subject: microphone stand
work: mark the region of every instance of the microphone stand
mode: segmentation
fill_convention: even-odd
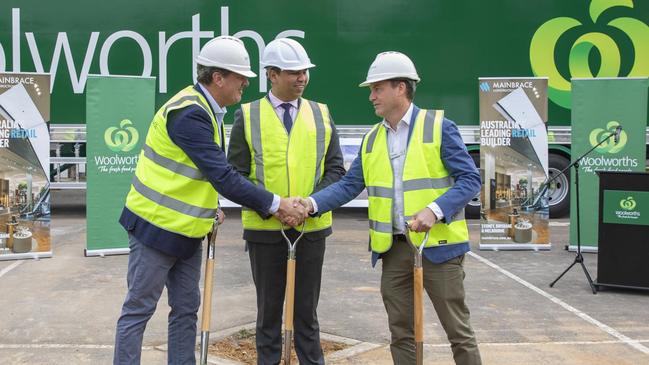
[[[577,239],[577,252],[574,261],[551,283],[548,285],[551,287],[565,275],[575,264],[579,263],[583,270],[590,286],[593,294],[597,294],[597,289],[584,263],[584,258],[581,251],[580,226],[579,183],[579,162],[587,155],[612,137],[616,136],[620,133],[616,129],[616,132],[613,132],[608,136],[567,166],[559,173],[545,183],[543,188],[546,190],[550,183],[563,174],[570,168],[574,166],[575,170],[576,203]]]

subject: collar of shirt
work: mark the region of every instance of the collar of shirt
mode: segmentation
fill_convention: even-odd
[[[414,103],[410,103],[409,107],[406,112],[397,125],[397,129],[399,129],[401,125],[409,126],[413,111],[414,107]],[[390,125],[390,123],[384,119],[383,118],[382,122],[385,127],[390,131],[390,130],[394,131]]]
[[[273,91],[269,91],[268,96],[270,102],[274,109],[276,110],[281,107],[280,106],[281,104],[286,103],[275,96],[272,92]],[[289,102],[288,103],[292,105],[295,110],[299,109],[298,108],[298,99],[296,99]]]
[[[214,114],[218,121],[219,125],[221,124],[224,116],[227,112],[227,109],[224,107],[220,107],[209,92],[202,84],[198,83],[199,86],[211,107],[212,107]]]

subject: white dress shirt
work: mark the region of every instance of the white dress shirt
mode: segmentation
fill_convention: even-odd
[[[226,107],[221,107],[215,100],[206,88],[202,84],[198,83],[199,86],[207,100],[212,108],[214,115],[217,120],[218,129],[219,134],[221,137],[221,142],[224,149],[225,147],[225,140],[223,135],[221,134],[222,128],[221,128],[223,121],[224,116],[227,112]],[[280,195],[274,194],[273,202],[271,204],[269,211],[270,214],[274,214],[278,211],[280,203]]]
[[[404,227],[405,223],[404,216],[403,185],[403,171],[408,143],[408,137],[411,119],[414,107],[411,102],[408,109],[397,125],[396,130],[391,127],[389,123],[384,119],[382,123],[387,132],[387,139],[389,155],[393,173],[393,209],[392,213],[393,233],[404,233]],[[436,216],[439,221],[443,218],[443,214],[440,208],[435,202],[431,202],[428,207]]]
[[[403,171],[408,143],[408,138],[410,122],[413,112],[414,106],[411,102],[409,108],[398,123],[395,131],[384,118],[381,122],[386,129],[387,137],[388,149],[393,172],[393,209],[392,213],[393,233],[404,233],[404,227],[405,223],[404,218],[403,185]],[[444,218],[442,210],[436,202],[432,202],[427,206],[436,216],[438,221]],[[315,214],[318,210],[317,204],[313,198],[309,198],[313,206]]]
[[[217,120],[217,123],[220,131],[224,116],[227,112],[227,107],[221,107],[215,100],[206,88],[202,84],[198,83],[198,84],[206,98],[208,102],[212,108],[214,115]]]
[[[293,100],[289,102],[285,102],[276,97],[270,90],[268,96],[269,100],[275,111],[280,121],[283,121],[283,116],[285,112],[284,109],[281,105],[285,103],[289,103],[291,105],[290,112],[291,119],[294,123],[297,115],[299,103],[298,105],[298,99]]]

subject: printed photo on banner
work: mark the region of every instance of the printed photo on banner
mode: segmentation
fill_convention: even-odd
[[[546,128],[547,114],[547,78],[479,78],[480,120],[480,171],[482,180],[481,201],[481,222],[480,249],[529,249],[550,248],[548,223],[549,217],[548,190],[552,186],[547,184],[548,178],[548,137]]]
[[[0,260],[51,256],[50,221],[50,192],[49,188],[50,166],[49,158],[50,150],[50,138],[47,124],[50,119],[50,76],[45,74],[23,73],[0,73]]]

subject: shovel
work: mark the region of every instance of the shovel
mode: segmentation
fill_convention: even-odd
[[[296,248],[298,242],[304,234],[304,232],[306,221],[302,225],[300,234],[293,243],[287,236],[282,225],[281,232],[288,245],[287,273],[285,301],[284,330],[283,352],[284,356],[284,364],[290,365],[291,361],[291,353],[293,334],[294,301],[295,287]]]
[[[408,223],[406,223],[406,239],[412,247],[414,251],[414,282],[413,286],[414,296],[414,320],[415,334],[416,356],[416,365],[423,365],[423,339],[424,335],[423,328],[423,278],[422,253],[429,236],[429,232],[426,232],[424,239],[420,246],[418,247],[411,241],[409,235],[410,227]]]
[[[207,358],[209,342],[209,331],[211,320],[211,313],[212,291],[213,282],[214,262],[215,241],[217,234],[219,223],[219,217],[217,213],[212,229],[212,230],[208,236],[208,240],[206,261],[204,283],[204,292],[202,312],[200,349],[200,365],[207,365]]]

